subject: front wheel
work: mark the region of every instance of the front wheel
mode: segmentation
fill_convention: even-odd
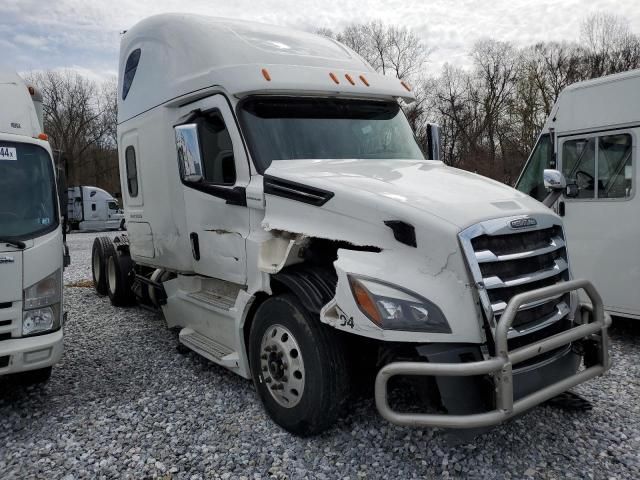
[[[251,370],[257,391],[266,411],[276,423],[293,434],[304,436],[317,434],[332,426],[341,412],[348,394],[347,368],[341,344],[337,335],[306,311],[297,298],[289,293],[267,299],[258,309],[251,329],[249,342]]]

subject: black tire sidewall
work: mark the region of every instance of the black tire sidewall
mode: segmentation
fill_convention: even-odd
[[[129,257],[118,252],[115,252],[108,257],[105,263],[105,280],[108,276],[109,262],[113,261],[115,269],[115,287],[113,293],[108,286],[107,280],[107,293],[111,301],[114,306],[128,306],[134,303],[134,295],[129,285],[128,274],[133,265],[132,261]]]
[[[303,436],[315,434],[329,427],[336,419],[340,409],[341,399],[335,398],[337,389],[334,383],[342,372],[336,372],[335,368],[340,366],[332,365],[331,356],[327,350],[336,347],[327,341],[328,332],[322,330],[328,328],[310,315],[293,295],[285,294],[268,299],[258,309],[251,329],[249,343],[250,366],[257,391],[266,411],[276,423],[292,433]],[[288,409],[280,405],[272,396],[263,380],[260,361],[260,347],[264,333],[275,324],[279,324],[287,328],[295,338],[299,346],[305,370],[305,383],[302,397],[297,405]]]

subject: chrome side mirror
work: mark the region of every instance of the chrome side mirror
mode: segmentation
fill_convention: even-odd
[[[428,160],[441,160],[441,127],[436,124],[427,124],[427,138]]]
[[[564,190],[567,186],[565,177],[560,171],[553,169],[545,169],[543,173],[543,179],[545,188],[552,190]]]
[[[198,137],[197,124],[185,124],[174,127],[178,161],[182,180],[186,182],[199,182],[203,180],[202,156]]]

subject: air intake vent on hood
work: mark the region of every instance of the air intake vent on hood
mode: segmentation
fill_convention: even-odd
[[[267,175],[264,175],[264,193],[271,195],[278,196],[305,203],[317,206],[323,205],[333,197],[335,193],[309,186],[287,180],[281,179]]]
[[[383,222],[388,226],[392,229],[395,239],[399,242],[412,247],[417,247],[416,237],[415,233],[415,229],[412,225],[407,223],[403,221],[395,220],[391,220]]]

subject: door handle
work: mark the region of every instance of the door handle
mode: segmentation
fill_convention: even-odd
[[[562,217],[566,216],[565,215],[565,203],[564,201],[560,201],[558,205],[558,215]]]
[[[191,234],[190,232],[190,236],[193,258],[197,261],[201,260],[200,259],[200,254],[199,243],[198,234],[194,232],[192,232]]]

